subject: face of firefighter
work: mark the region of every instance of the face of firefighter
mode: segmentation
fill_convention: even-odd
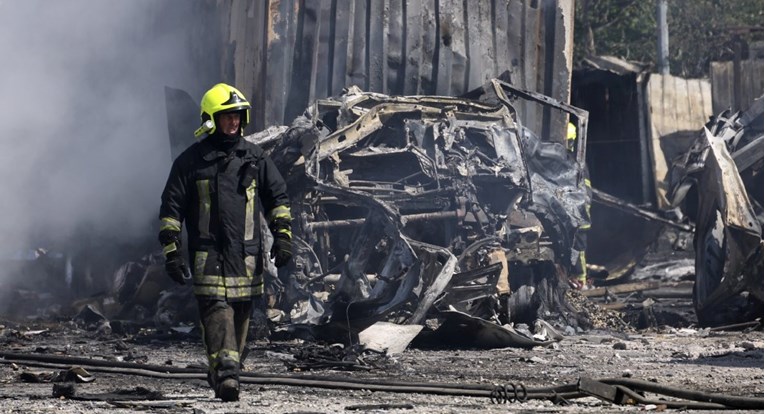
[[[230,113],[223,113],[218,116],[218,127],[220,128],[221,132],[227,135],[238,135],[241,122],[240,114],[237,112],[232,112]]]

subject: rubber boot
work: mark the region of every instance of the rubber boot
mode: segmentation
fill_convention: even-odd
[[[225,402],[239,401],[239,382],[234,378],[227,378],[222,381],[219,385],[216,391],[216,396]]]

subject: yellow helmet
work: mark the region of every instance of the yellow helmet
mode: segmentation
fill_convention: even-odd
[[[240,135],[249,122],[251,105],[239,90],[229,85],[222,83],[218,83],[206,92],[201,101],[201,118],[202,126],[194,134],[198,136],[204,133],[212,134],[216,131],[215,115],[220,113],[235,112],[242,112],[241,120]]]

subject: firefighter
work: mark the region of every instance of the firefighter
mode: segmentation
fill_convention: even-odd
[[[239,397],[239,380],[240,358],[245,345],[253,304],[263,293],[264,241],[260,233],[259,216],[262,207],[274,240],[270,254],[277,267],[284,267],[291,259],[291,218],[285,182],[273,162],[260,147],[243,139],[243,130],[249,122],[251,106],[240,91],[224,83],[219,83],[206,92],[201,101],[201,126],[194,135],[208,135],[189,147],[174,161],[161,198],[159,240],[163,247],[166,273],[178,284],[191,282],[197,301],[209,367],[208,380],[217,397],[225,401],[236,401]],[[181,227],[185,222],[191,270],[181,252]]]
[[[588,223],[579,227],[575,234],[574,247],[579,253],[576,262],[573,267],[570,279],[570,283],[572,287],[579,290],[587,288],[587,268],[585,251],[587,246],[587,232],[589,231],[591,218],[590,213],[590,201],[592,197],[592,190],[587,167],[585,163],[584,170],[584,181],[587,192],[587,202],[585,205],[585,212]],[[576,148],[577,128],[572,122],[567,123],[567,148],[570,152],[574,152]]]

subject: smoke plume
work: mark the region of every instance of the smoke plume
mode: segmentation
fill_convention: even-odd
[[[0,256],[4,259],[38,248],[57,250],[100,249],[99,254],[108,255],[109,249],[155,239],[160,195],[171,164],[163,87],[169,86],[197,93],[206,86],[195,81],[194,68],[190,61],[186,34],[194,29],[182,13],[192,7],[190,2],[141,0],[35,0],[13,1],[0,0],[0,50],[3,58],[0,67],[0,87],[3,103],[0,115],[4,145],[0,155],[0,175],[4,183],[0,214]],[[0,271],[0,284],[8,277]]]

